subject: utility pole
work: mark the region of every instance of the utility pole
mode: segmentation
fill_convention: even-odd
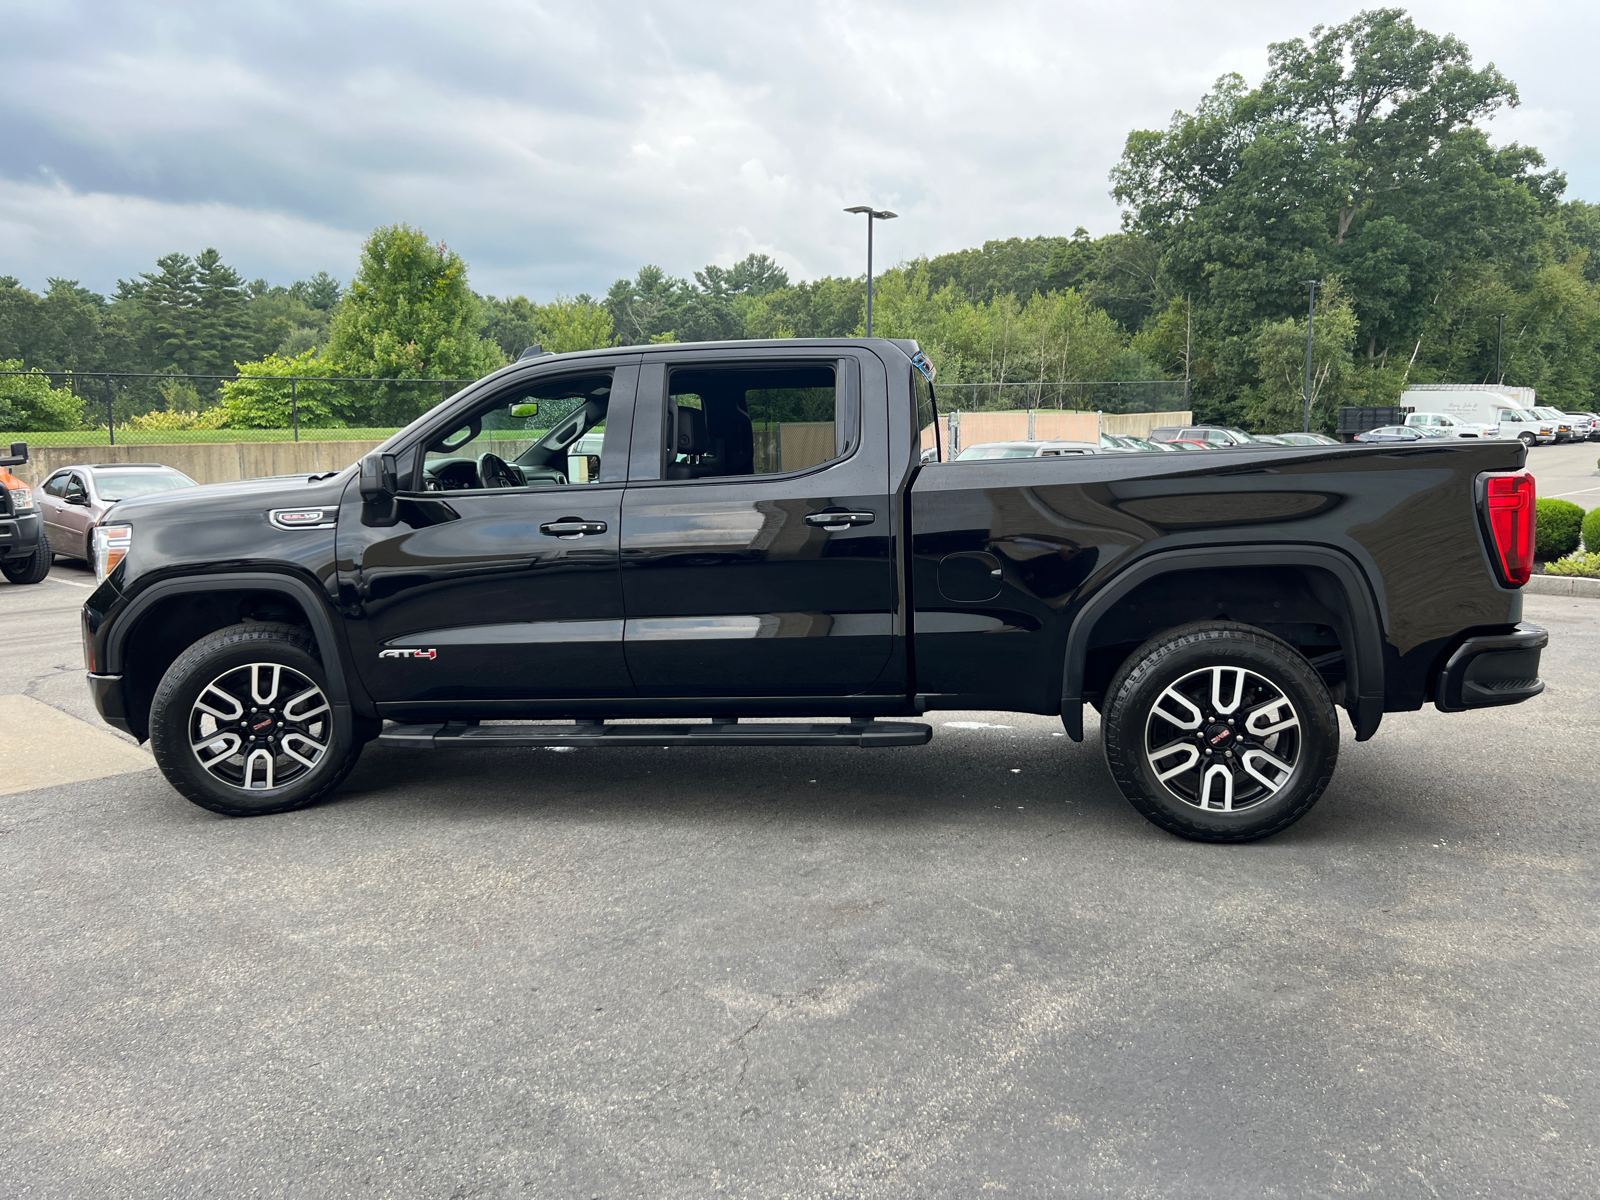
[[[1496,371],[1496,384],[1503,384],[1502,354],[1503,340],[1503,331],[1505,314],[1499,314],[1497,318],[1497,348]]]
[[[1305,409],[1304,432],[1311,433],[1312,393],[1313,361],[1313,345],[1315,293],[1320,281],[1305,281],[1309,288],[1308,323],[1308,334],[1306,356],[1305,387],[1304,397]]]
[[[867,215],[867,262],[866,285],[866,336],[871,338],[872,334],[873,263],[873,221],[894,219],[899,215],[894,212],[886,210],[875,210],[871,206],[861,205],[844,209],[847,213]]]

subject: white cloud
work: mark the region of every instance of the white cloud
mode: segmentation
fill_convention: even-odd
[[[1118,5],[1002,0],[986,3],[631,3],[597,0],[583,6],[462,0],[455,4],[288,0],[252,5],[65,1],[7,12],[8,70],[0,78],[0,270],[38,286],[47,274],[76,275],[97,288],[149,266],[156,254],[214,244],[244,271],[285,280],[321,267],[348,275],[361,234],[377,224],[406,220],[464,252],[481,291],[594,293],[648,260],[678,274],[757,251],[771,253],[797,277],[861,270],[860,228],[840,208],[863,201],[895,208],[902,218],[880,229],[879,262],[976,245],[987,238],[1116,228],[1106,177],[1130,128],[1160,126],[1230,69],[1259,78],[1268,44],[1350,15],[1359,5],[1243,0],[1225,6],[1134,0]],[[1424,27],[1456,33],[1520,82],[1526,107],[1497,121],[1496,136],[1538,143],[1584,195],[1600,191],[1600,137],[1578,121],[1596,16],[1576,3],[1423,2],[1411,8]]]

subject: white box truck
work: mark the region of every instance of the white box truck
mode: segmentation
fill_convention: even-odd
[[[1524,399],[1530,402],[1535,398],[1532,388],[1501,388],[1490,385],[1462,385],[1451,387],[1440,385],[1422,385],[1406,391],[1401,398],[1400,405],[1413,407],[1415,416],[1431,413],[1447,415],[1460,422],[1482,426],[1498,426],[1500,438],[1515,438],[1531,446],[1555,441],[1556,431],[1554,423],[1533,413]]]

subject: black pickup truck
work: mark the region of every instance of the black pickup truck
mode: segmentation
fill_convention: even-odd
[[[1335,767],[1343,706],[1357,741],[1373,737],[1385,711],[1506,705],[1536,696],[1544,630],[1518,623],[1531,560],[1534,487],[1515,441],[1359,447],[1250,446],[1203,456],[1147,452],[943,463],[932,368],[914,341],[870,339],[654,346],[524,358],[440,404],[349,470],[186,490],[121,503],[96,533],[98,586],[83,610],[90,688],[106,721],[144,741],[173,787],[199,805],[234,816],[289,810],[328,796],[370,740],[406,747],[804,746],[901,747],[927,742],[929,710],[993,709],[1055,715],[1081,741],[1086,702],[1099,712],[1108,767],[1131,803],[1165,830],[1199,840],[1242,842],[1286,828],[1319,798]]]

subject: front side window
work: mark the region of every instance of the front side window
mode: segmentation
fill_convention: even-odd
[[[531,384],[510,393],[500,393],[454,428],[433,438],[426,448],[423,466],[423,488],[429,492],[524,487],[558,487],[594,482],[600,478],[605,426],[612,384],[610,371]]]
[[[43,487],[44,493],[53,497],[60,497],[64,495],[70,476],[66,473],[61,473],[51,478]]]
[[[724,368],[678,368],[669,374],[666,478],[679,480],[776,474],[805,470],[837,459],[845,450],[838,371],[831,364]]]

